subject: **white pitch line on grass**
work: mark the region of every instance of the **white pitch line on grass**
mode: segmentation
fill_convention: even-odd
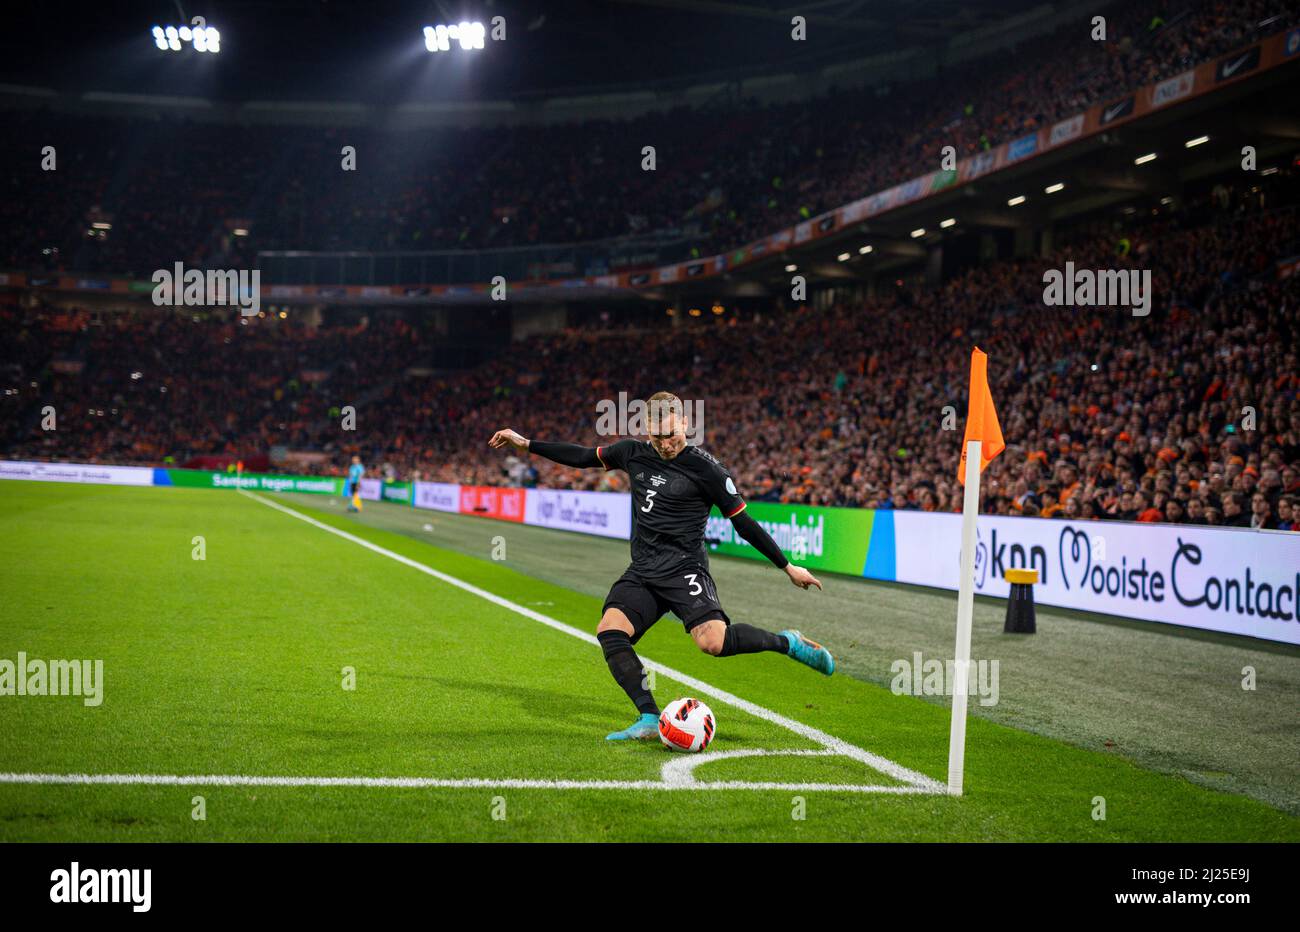
[[[682,787],[698,785],[694,773],[695,769],[704,764],[719,760],[766,756],[802,756],[811,757],[838,756],[836,751],[824,748],[814,750],[808,749],[786,750],[740,749],[725,751],[716,751],[703,754],[678,754],[664,764],[661,770],[661,779],[666,784]]]
[[[651,780],[633,781],[605,780],[586,781],[572,780],[396,777],[334,777],[223,775],[108,774],[0,773],[0,784],[202,786],[235,787],[243,786],[304,788],[309,787],[499,789],[588,790],[757,790],[803,792],[823,791],[909,795],[929,793],[927,789],[912,785],[876,785],[734,781],[675,783]]]
[[[947,794],[947,786],[921,773],[761,706],[642,656],[643,666],[680,683],[700,694],[705,695],[799,735],[835,753],[858,761],[901,782],[911,785],[921,792]],[[600,641],[593,635],[392,551],[350,533],[317,520],[279,503],[239,488],[239,493],[264,505],[442,581],[508,610],[596,646]]]

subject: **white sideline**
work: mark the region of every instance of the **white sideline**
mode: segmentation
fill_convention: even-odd
[[[662,766],[660,781],[598,781],[471,778],[449,779],[413,777],[325,777],[212,775],[0,773],[0,784],[111,785],[325,787],[591,790],[596,789],[629,790],[761,790],[791,792],[810,792],[823,791],[906,795],[929,793],[928,789],[913,785],[882,785],[745,781],[697,781],[693,773],[700,765],[721,760],[765,756],[839,756],[837,750],[824,749],[744,749],[698,754],[677,754]]]
[[[733,781],[673,783],[653,780],[631,781],[598,781],[511,779],[448,779],[413,777],[326,777],[217,775],[0,773],[0,784],[206,786],[414,788],[587,790],[759,790],[801,792],[823,791],[890,794],[920,794],[932,792],[926,788],[909,785],[875,785]],[[696,755],[697,760],[709,755]]]

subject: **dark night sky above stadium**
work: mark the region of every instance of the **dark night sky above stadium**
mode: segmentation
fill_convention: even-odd
[[[653,89],[783,71],[813,71],[831,63],[916,45],[936,45],[960,33],[1002,20],[1039,4],[1032,0],[835,0],[736,2],[705,0],[449,0],[346,2],[323,0],[175,2],[126,2],[116,3],[30,2],[5,8],[5,54],[0,57],[0,82],[51,87],[68,94],[95,91],[196,96],[229,100],[268,99],[340,99],[379,103],[427,99],[512,98],[603,90]],[[507,41],[474,53],[428,54],[423,47],[421,27],[464,20],[488,21],[497,14],[507,18]],[[153,48],[150,26],[180,24],[197,14],[222,31],[221,55],[166,54]],[[790,18],[797,12],[808,17],[808,42],[790,42]]]

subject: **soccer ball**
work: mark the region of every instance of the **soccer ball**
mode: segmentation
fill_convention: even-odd
[[[672,750],[686,752],[700,752],[708,747],[715,735],[715,718],[708,706],[695,698],[683,698],[671,702],[663,711],[659,719],[658,731],[662,742]]]

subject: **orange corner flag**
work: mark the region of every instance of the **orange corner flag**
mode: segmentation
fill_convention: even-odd
[[[987,381],[987,355],[976,347],[972,350],[970,376],[969,405],[957,476],[959,484],[964,485],[968,443],[972,440],[981,440],[980,473],[1005,449],[1005,443]]]

